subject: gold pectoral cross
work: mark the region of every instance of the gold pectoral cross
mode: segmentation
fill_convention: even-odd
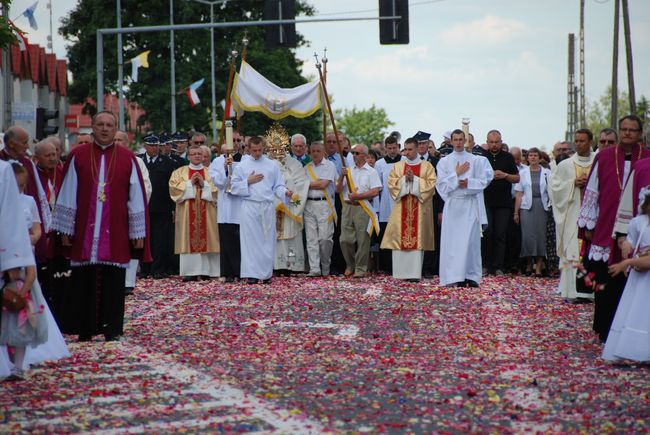
[[[105,187],[107,183],[103,182],[100,182],[98,183],[99,185],[98,200],[102,202],[105,202],[106,200]]]

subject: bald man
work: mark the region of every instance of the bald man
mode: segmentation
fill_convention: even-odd
[[[0,160],[15,160],[19,162],[27,169],[29,176],[25,194],[33,197],[38,207],[39,213],[43,227],[43,233],[47,234],[50,230],[52,219],[50,209],[45,191],[37,174],[37,170],[35,164],[26,156],[29,145],[29,134],[23,128],[16,126],[11,126],[5,133],[4,138],[5,148],[0,151]],[[35,254],[37,263],[39,266],[45,263],[46,259],[46,248],[45,237],[41,237],[36,246]]]

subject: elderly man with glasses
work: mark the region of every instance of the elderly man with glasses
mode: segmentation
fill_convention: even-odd
[[[378,174],[366,161],[368,150],[365,145],[357,144],[352,149],[351,153],[354,160],[354,166],[348,167],[346,171],[342,173],[337,182],[336,191],[343,193],[342,222],[340,241],[341,248],[346,264],[345,275],[357,278],[365,277],[367,273],[370,243],[370,238],[373,232],[379,234],[379,228],[377,216],[370,202],[375,197],[380,193],[382,184]]]

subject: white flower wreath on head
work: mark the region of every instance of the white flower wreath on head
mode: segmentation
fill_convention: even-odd
[[[640,190],[638,200],[639,198],[638,207],[638,212],[639,214],[643,213],[642,209],[642,205],[646,197],[646,196],[650,195],[650,185],[644,187]]]

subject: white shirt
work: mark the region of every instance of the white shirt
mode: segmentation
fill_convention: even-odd
[[[383,186],[379,201],[379,222],[388,222],[394,203],[393,199],[391,197],[388,187],[388,177],[395,163],[387,163],[384,157],[376,161],[375,168],[379,176]],[[403,155],[400,160],[406,160]],[[420,162],[419,157],[416,161]]]
[[[378,174],[367,162],[362,167],[352,166],[350,171],[357,193],[363,193],[375,188],[381,188],[382,184]],[[343,182],[343,193],[344,201],[348,199],[347,177],[344,177]]]
[[[334,200],[335,188],[334,184],[337,178],[337,172],[334,163],[323,158],[319,165],[312,161],[312,162],[305,166],[305,171],[311,183],[312,179],[306,167],[310,166],[317,179],[322,180],[329,180],[331,181],[326,188],[330,200]],[[308,194],[308,198],[318,198],[325,197],[321,189],[309,189]]]
[[[208,173],[218,190],[217,213],[217,219],[218,223],[222,223],[239,224],[240,216],[241,198],[226,191],[227,187],[231,180],[227,174],[227,168],[224,167],[225,155],[220,155],[213,160],[209,166]],[[233,171],[240,162],[233,161],[232,165]]]

